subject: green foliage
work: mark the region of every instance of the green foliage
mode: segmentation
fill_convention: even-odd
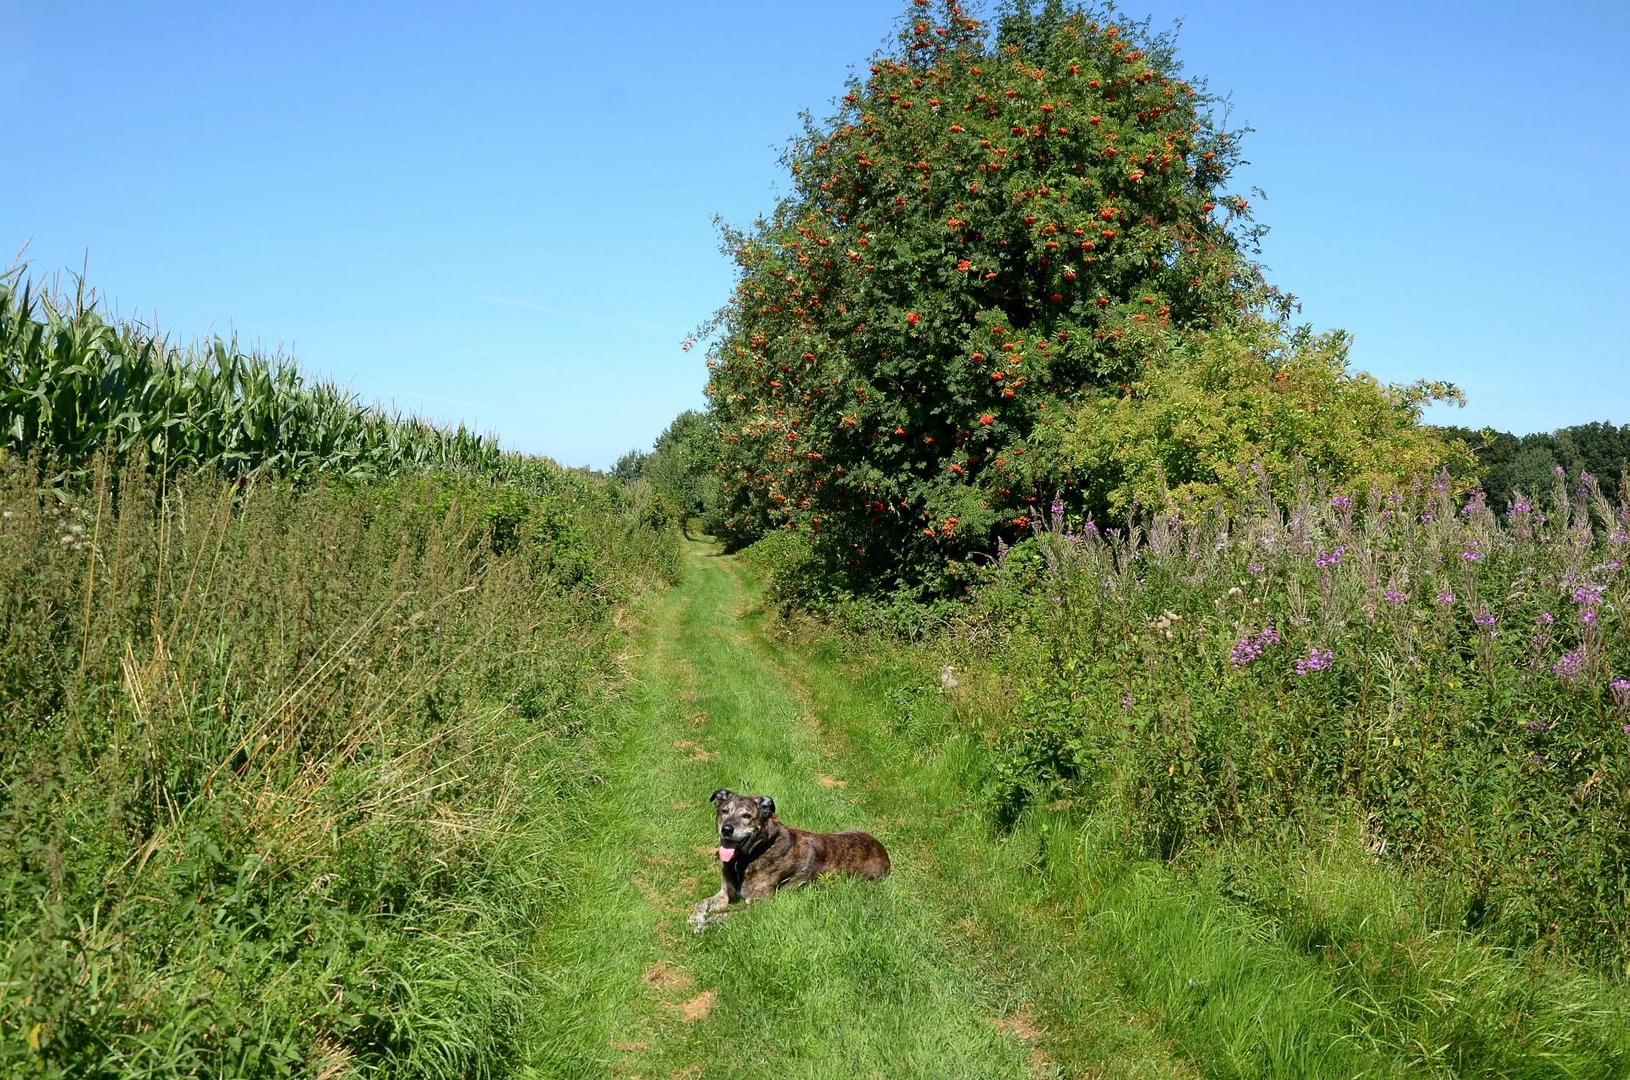
[[[1630,657],[1624,632],[1626,507],[1609,502],[1587,478],[1554,491],[1544,511],[1516,502],[1502,524],[1478,498],[1457,506],[1446,483],[1371,493],[1367,502],[1306,490],[1282,507],[1266,498],[1192,521],[1157,515],[1142,530],[1109,534],[1059,515],[1034,537],[1039,560],[1009,553],[980,597],[996,624],[1011,626],[1012,664],[1027,664],[1016,707],[998,737],[1003,756],[991,788],[998,812],[1010,821],[1028,804],[1064,795],[1124,810],[1151,855],[1181,860],[1231,841],[1290,847],[1340,821],[1358,822],[1368,851],[1435,881],[1441,918],[1506,946],[1557,951],[1618,972],[1630,957],[1630,845],[1623,830],[1603,827],[1630,814]]]
[[[766,536],[742,551],[741,558],[765,584],[765,595],[783,608],[810,603],[820,596],[822,576],[819,572],[819,559],[805,538],[789,532],[781,532]]]
[[[717,466],[719,440],[717,431],[708,415],[692,410],[685,410],[656,439],[652,451],[639,463],[639,475],[676,506],[684,518],[699,518],[710,522],[718,505],[718,488]]]
[[[1479,431],[1458,427],[1440,428],[1445,436],[1461,439],[1475,454],[1475,466],[1462,470],[1486,493],[1490,507],[1503,513],[1518,494],[1530,496],[1549,490],[1558,467],[1568,474],[1587,473],[1612,490],[1630,479],[1630,426],[1598,422],[1561,428],[1553,432],[1518,436],[1485,428]]]
[[[416,419],[388,415],[361,405],[345,391],[326,383],[307,384],[290,362],[241,352],[236,343],[214,339],[207,344],[180,350],[138,323],[109,323],[82,289],[70,303],[37,291],[18,268],[0,276],[0,446],[74,472],[95,453],[109,453],[117,462],[143,460],[158,468],[182,471],[203,466],[235,478],[257,470],[302,481],[321,475],[366,480],[404,470],[497,468],[505,457],[493,441],[466,431],[444,432]]]
[[[1055,5],[1005,4],[996,16],[994,36],[952,4],[936,12],[923,0],[910,6],[897,46],[850,87],[831,122],[810,125],[787,153],[796,193],[749,234],[725,233],[742,271],[709,358],[711,407],[723,437],[722,504],[730,541],[740,546],[778,528],[809,533],[872,588],[897,574],[919,583],[945,563],[1023,531],[1038,493],[1017,469],[1039,418],[1098,388],[1119,385],[1138,371],[1143,331],[1175,336],[1216,325],[1270,294],[1243,253],[1254,239],[1245,200],[1219,192],[1237,158],[1237,138],[1215,124],[1212,99],[1180,75],[1168,42],[1139,26]]]
[[[641,478],[645,463],[649,456],[647,452],[637,450],[631,450],[620,457],[614,465],[609,474],[611,478],[623,483],[632,483]]]
[[[559,808],[586,781],[580,703],[610,671],[618,643],[615,607],[677,569],[674,525],[647,526],[620,488],[538,462],[507,461],[508,480],[423,476],[366,484],[224,483],[214,471],[162,475],[93,458],[89,488],[39,487],[32,465],[0,451],[0,834],[0,1073],[70,1076],[487,1075],[509,1056],[536,994],[523,975],[538,924],[559,887],[553,854],[567,822]]]
[[[1159,335],[1144,335],[1145,365],[1116,395],[1096,396],[1056,415],[1057,428],[1036,435],[1037,448],[1020,470],[1032,475],[1032,488],[1081,489],[1074,502],[1121,518],[1133,506],[1235,504],[1261,487],[1265,480],[1277,479],[1284,496],[1286,478],[1309,472],[1333,487],[1362,491],[1374,486],[1393,488],[1467,455],[1419,424],[1420,405],[1428,399],[1458,399],[1458,391],[1445,386],[1386,387],[1367,375],[1348,371],[1348,338],[1340,332],[1316,335],[1304,329],[1290,334],[1267,320],[1249,319],[1213,332],[1199,333],[1176,347]]]

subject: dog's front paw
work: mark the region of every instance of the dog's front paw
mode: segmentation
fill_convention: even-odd
[[[696,933],[700,933],[705,930],[707,923],[707,913],[703,910],[697,910],[690,915],[687,921],[691,930]]]

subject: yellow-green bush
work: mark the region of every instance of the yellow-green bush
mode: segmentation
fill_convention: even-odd
[[[1457,398],[1454,388],[1435,383],[1393,388],[1347,366],[1348,338],[1341,333],[1290,332],[1263,320],[1247,320],[1175,343],[1171,336],[1149,332],[1137,345],[1146,354],[1142,369],[1116,392],[1088,399],[1046,423],[1030,455],[1047,471],[1072,477],[1086,505],[1121,516],[1135,501],[1143,506],[1234,504],[1274,481],[1283,495],[1291,477],[1314,474],[1330,485],[1362,491],[1372,486],[1392,487],[1416,476],[1431,475],[1448,462],[1470,460],[1463,448],[1419,424],[1420,404],[1431,398]]]

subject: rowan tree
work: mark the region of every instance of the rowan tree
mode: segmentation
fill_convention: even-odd
[[[721,435],[721,494],[728,537],[740,546],[774,529],[800,529],[867,578],[913,576],[1027,530],[1037,502],[1074,484],[1066,463],[1024,462],[1038,419],[1133,383],[1150,334],[1178,336],[1225,323],[1271,295],[1250,256],[1257,235],[1246,200],[1222,190],[1239,157],[1237,135],[1221,127],[1215,100],[1181,73],[1169,42],[1140,26],[1054,1],[1039,9],[1007,0],[986,24],[953,3],[912,0],[895,44],[850,83],[830,121],[807,123],[785,154],[793,192],[749,231],[725,230],[726,245],[740,267],[736,290],[710,330],[708,395]]]

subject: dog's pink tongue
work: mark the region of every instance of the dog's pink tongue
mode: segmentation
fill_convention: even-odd
[[[736,848],[725,846],[720,846],[719,851],[719,857],[722,863],[726,863],[730,862],[736,853]]]

